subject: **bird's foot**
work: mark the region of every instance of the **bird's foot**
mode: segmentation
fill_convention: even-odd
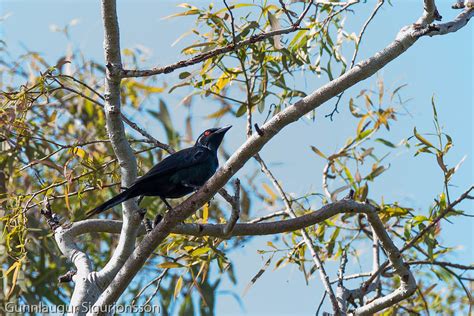
[[[163,202],[166,206],[168,210],[168,211],[172,212],[173,211],[173,207],[171,206],[165,198],[161,197],[160,197]]]
[[[145,229],[146,233],[148,234],[153,230],[153,226],[151,220],[148,218],[144,218],[143,222]]]
[[[164,217],[160,214],[157,214],[154,219],[153,222],[148,218],[144,218],[143,220],[143,224],[145,228],[145,230],[147,234],[151,233],[154,228],[160,223],[163,218]]]
[[[144,208],[140,208],[136,210],[138,211],[137,212],[142,219],[143,219],[146,214],[147,210]]]
[[[164,217],[160,214],[157,214],[155,217],[153,224],[153,227],[155,227],[160,223],[163,218]]]

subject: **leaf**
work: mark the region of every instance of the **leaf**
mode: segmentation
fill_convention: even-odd
[[[65,202],[68,210],[71,211],[72,211],[71,209],[69,197],[69,182],[68,182],[65,187],[64,192],[65,198]]]
[[[362,111],[357,107],[354,105],[354,101],[352,97],[349,101],[349,108],[352,115],[357,118],[361,118],[365,115],[359,113]]]
[[[366,182],[360,189],[359,192],[359,200],[365,202],[367,198],[368,194],[368,186]]]
[[[246,113],[247,109],[247,108],[246,104],[242,104],[237,111],[235,115],[236,117],[240,117]]]
[[[76,147],[72,149],[72,151],[74,154],[82,159],[84,159],[87,155],[87,154],[82,148]]]
[[[193,9],[179,13],[173,14],[162,18],[163,20],[177,17],[181,16],[196,15],[200,13],[200,9],[199,11],[196,7],[196,9]]]
[[[205,117],[208,119],[220,118],[221,117],[227,113],[231,110],[231,108],[228,104],[228,106],[223,107],[219,110]]]
[[[273,256],[266,261],[264,265],[258,272],[251,280],[244,290],[242,296],[245,296],[248,291],[255,283],[263,274],[266,270],[270,264],[273,257]]]
[[[273,190],[265,183],[262,183],[262,185],[267,194],[270,195],[272,201],[276,200],[277,196]]]
[[[404,84],[400,86],[393,90],[392,95],[391,93],[391,98],[389,99],[393,100],[394,96],[403,88],[407,86],[407,84]]]
[[[253,6],[257,6],[254,4],[243,3],[239,4],[229,5],[229,9],[235,9],[243,7]],[[225,6],[224,8],[220,10],[215,12],[214,14],[217,15],[222,14],[220,13],[228,12],[228,10]]]
[[[354,183],[354,179],[349,169],[346,165],[343,166],[344,172],[345,174],[351,185],[352,184]]]
[[[173,296],[174,296],[175,300],[176,298],[180,292],[182,288],[183,284],[183,279],[181,275],[178,279],[178,281],[176,283]]]
[[[375,129],[367,129],[363,131],[359,134],[358,133],[357,140],[361,140],[365,138],[371,134],[374,130]],[[369,121],[368,124],[366,124],[367,127],[368,125],[369,124],[371,123]]]
[[[177,262],[166,262],[159,264],[158,267],[161,268],[167,269],[174,268],[180,268],[184,267],[183,265]]]
[[[209,205],[207,202],[203,207],[203,220],[202,218],[203,223],[207,223],[209,214]]]
[[[356,134],[358,135],[372,122],[368,122],[368,123],[364,125],[364,123],[368,116],[366,115],[364,115],[359,121],[358,126],[357,124]]]
[[[436,154],[437,162],[438,164],[443,171],[444,173],[448,173],[448,170],[445,164],[444,163],[443,156],[441,152],[439,152]]]
[[[7,293],[6,297],[7,301],[13,293],[13,292],[15,289],[17,283],[18,277],[21,267],[21,259],[20,261],[16,261],[10,268],[7,272],[7,273],[12,270],[11,269],[14,265],[14,270],[12,278],[12,283],[8,293]]]
[[[364,179],[371,180],[372,180],[384,172],[387,169],[383,166],[380,166],[376,168]]]
[[[352,186],[349,185],[345,185],[337,189],[331,193],[331,200],[334,201],[332,202],[337,201],[337,195],[342,192],[346,190]]]
[[[179,79],[184,79],[190,76],[191,74],[192,73],[186,71],[179,74]]]
[[[434,147],[429,141],[419,134],[417,133],[416,126],[414,129],[414,134],[417,139],[421,142],[427,146],[431,148],[435,148]]]
[[[236,75],[225,72],[219,77],[219,78],[215,84],[211,87],[211,90],[215,93],[219,94],[222,89],[228,84],[230,83],[233,78],[235,78],[235,76]]]
[[[201,247],[203,248],[199,248],[195,250],[191,253],[191,255],[196,257],[204,254],[209,252],[212,249],[209,247]]]
[[[158,87],[146,85],[140,82],[132,80],[131,79],[128,83],[130,87],[133,87],[144,91],[148,93],[160,93],[164,91],[164,88],[162,87]]]
[[[167,134],[167,137],[169,142],[173,142],[175,139],[177,135],[173,127],[171,118],[168,110],[166,105],[162,99],[160,99],[159,103],[159,107],[160,111],[159,112],[152,110],[147,110],[151,115],[160,121],[163,125]]]
[[[314,146],[311,146],[311,148],[316,154],[325,159],[328,159],[327,156],[322,153],[319,149]]]
[[[331,258],[333,254],[335,243],[340,231],[340,227],[337,227],[334,231],[332,235],[331,236],[330,240],[327,247],[327,252],[328,258]]]
[[[279,21],[277,17],[268,11],[267,13],[270,24],[272,31],[278,30],[281,29],[281,26]],[[275,48],[279,50],[283,48],[283,47],[281,44],[281,35],[275,35],[277,36],[273,36],[273,39]]]
[[[397,146],[389,141],[386,140],[381,138],[374,139],[376,140],[374,141],[379,142],[387,146],[392,148],[396,148]]]

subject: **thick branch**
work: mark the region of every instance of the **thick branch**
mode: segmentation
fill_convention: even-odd
[[[270,222],[242,223],[235,224],[230,236],[246,236],[271,235],[281,233],[290,232],[312,226],[326,220],[339,213],[364,213],[376,210],[370,204],[361,203],[351,200],[342,200],[324,206],[318,210],[303,215],[298,217],[284,220]],[[120,233],[123,222],[115,220],[89,219],[73,223],[70,229],[76,235],[84,234],[92,232]],[[225,238],[226,235],[224,231],[227,224],[203,224],[192,223],[188,224],[180,224],[174,227],[171,232],[177,234],[181,234],[195,236],[208,236],[220,238]],[[141,235],[145,234],[145,228],[141,226],[139,232]]]
[[[71,261],[77,270],[72,279],[75,283],[74,291],[70,301],[70,306],[75,310],[77,314],[85,314],[87,311],[82,304],[84,302],[95,302],[101,293],[101,292],[93,278],[91,261],[87,254],[80,249],[76,243],[75,239],[77,235],[66,227],[59,225],[59,220],[56,214],[53,213],[51,209],[47,197],[44,200],[44,205],[41,213],[46,219],[51,229],[54,233],[55,240],[62,254]]]
[[[111,68],[116,67],[121,67],[120,40],[119,29],[116,11],[116,0],[102,0],[102,13],[104,28],[104,42],[105,60],[107,64],[107,69],[105,83],[105,108],[107,131],[114,151],[119,163],[121,172],[121,183],[122,187],[129,187],[137,177],[137,166],[135,157],[125,134],[121,113],[120,84],[121,78],[110,72]],[[107,287],[132,252],[135,246],[135,240],[140,221],[140,217],[136,211],[137,207],[134,199],[123,203],[123,226],[117,247],[108,263],[97,275],[101,287]]]
[[[450,22],[437,24],[427,25],[423,25],[419,28],[415,34],[417,36],[426,36],[426,35],[430,36],[443,35],[455,32],[465,26],[474,15],[474,8],[467,8],[452,21]]]

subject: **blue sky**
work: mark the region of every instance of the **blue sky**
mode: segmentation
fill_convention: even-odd
[[[415,125],[419,131],[433,132],[431,97],[435,96],[439,116],[445,131],[454,138],[454,146],[447,162],[452,167],[464,156],[468,156],[453,181],[452,196],[456,197],[473,182],[473,60],[473,28],[471,24],[455,34],[421,39],[405,53],[386,67],[378,74],[389,87],[407,83],[402,96],[410,100],[406,106],[411,115],[402,116],[386,137],[394,143],[411,135]],[[70,30],[73,42],[87,57],[103,62],[102,41],[102,30],[99,1],[1,1],[1,15],[12,13],[1,25],[1,39],[6,40],[10,52],[14,55],[24,54],[25,48],[42,53],[51,64],[64,55],[68,43],[62,34],[51,32],[50,25],[63,26],[75,18],[80,22]],[[284,184],[286,191],[302,193],[313,190],[320,191],[322,161],[310,151],[311,144],[327,153],[340,147],[356,128],[348,123],[347,99],[356,96],[361,89],[373,87],[377,81],[375,76],[348,90],[342,101],[342,111],[332,122],[323,116],[332,110],[334,102],[330,101],[318,109],[315,122],[303,119],[288,127],[262,151],[262,156],[269,162],[273,172]],[[151,50],[149,65],[164,65],[185,58],[178,53],[183,44],[171,47],[176,38],[193,26],[193,18],[163,20],[162,17],[179,12],[178,1],[118,1],[122,48],[131,48],[141,44]],[[313,314],[323,292],[320,280],[314,278],[306,285],[303,276],[296,268],[291,266],[275,271],[268,270],[242,299],[246,315],[281,314],[304,315]],[[436,193],[441,191],[442,175],[433,158],[425,156],[413,157],[414,149],[398,151],[389,158],[390,168],[371,189],[374,198],[384,197],[386,201],[400,201],[411,206],[418,212],[425,214]],[[372,55],[392,41],[400,28],[417,20],[422,10],[422,1],[406,1],[394,1],[393,7],[386,3],[367,31],[358,57],[359,61]],[[246,285],[267,259],[256,253],[256,249],[264,249],[266,243],[271,237],[256,238],[244,248],[229,255],[234,259],[239,283],[235,289],[226,280],[220,290],[231,290],[241,295]],[[474,262],[474,221],[460,218],[452,223],[442,222],[443,239],[447,245],[460,247],[453,261],[468,264]],[[357,15],[351,16],[346,23],[347,29],[358,33],[360,27],[369,14],[374,2],[356,7]],[[231,296],[223,294],[217,302],[217,314],[242,314],[241,308]],[[227,137],[226,148],[230,153],[244,141],[243,124],[227,119],[236,126]],[[174,118],[180,121],[184,111],[180,106],[171,106],[186,95],[182,94],[164,95]],[[318,88],[327,79],[301,78],[297,89],[310,92]],[[449,8],[452,1],[438,1],[438,9],[446,22],[458,12]],[[148,125],[149,131],[159,139],[164,135],[161,128]],[[195,123],[196,131],[208,126],[209,122],[202,118]],[[202,98],[204,114],[214,110]],[[165,77],[167,81],[177,80],[178,72]],[[472,203],[464,203],[465,209],[472,212]],[[134,119],[146,124],[148,120],[138,117]],[[329,263],[329,271],[334,273],[334,264]],[[249,168],[245,168],[236,176],[242,176]]]

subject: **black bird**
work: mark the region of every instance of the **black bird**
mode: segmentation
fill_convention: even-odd
[[[96,215],[129,199],[140,196],[159,196],[167,206],[171,208],[165,198],[180,198],[196,190],[200,187],[216,172],[218,165],[217,151],[222,141],[225,134],[232,126],[228,126],[223,128],[214,128],[204,131],[199,137],[193,147],[187,148],[170,155],[156,165],[124,191],[87,213],[86,218]]]

